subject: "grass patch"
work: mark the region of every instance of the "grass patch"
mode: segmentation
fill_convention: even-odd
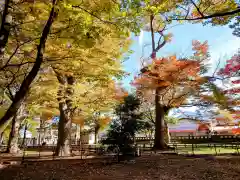
[[[177,148],[177,152],[183,154],[210,154],[214,155],[219,154],[227,154],[238,153],[240,152],[240,148],[238,151],[235,147],[235,149],[230,147],[203,147],[199,146],[201,147],[196,147],[196,145],[193,149],[192,146],[185,146],[187,147],[183,147]]]

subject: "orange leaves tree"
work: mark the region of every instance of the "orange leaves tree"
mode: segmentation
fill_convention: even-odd
[[[166,58],[154,59],[151,64],[141,70],[141,73],[134,80],[133,84],[137,89],[138,95],[142,96],[148,100],[153,99],[155,104],[155,134],[154,149],[163,149],[168,148],[164,140],[164,116],[168,113],[171,108],[178,107],[185,102],[186,98],[197,90],[198,90],[203,80],[200,76],[200,62],[195,60],[183,59],[177,59],[176,56],[171,56]]]
[[[210,93],[201,95],[201,101],[205,101],[216,106],[217,106],[218,112],[218,113],[223,115],[225,117],[223,118],[217,118],[217,120],[225,121],[224,123],[230,124],[229,120],[238,119],[239,108],[240,102],[240,86],[239,88],[240,81],[239,77],[240,73],[240,54],[239,52],[235,54],[230,58],[230,59],[226,61],[226,65],[223,68],[219,69],[218,73],[213,77],[211,79],[208,86]],[[222,81],[223,85],[217,84],[216,84],[215,80]]]
[[[121,85],[110,79],[110,80],[103,82],[96,82],[89,85],[88,83],[85,85],[82,84],[77,87],[75,91],[75,95],[73,98],[74,103],[74,107],[79,110],[74,113],[74,119],[78,120],[73,122],[83,127],[83,125],[90,126],[91,130],[95,135],[95,140],[96,144],[99,131],[105,128],[108,124],[110,122],[109,115],[114,109],[116,105],[123,101],[125,96],[127,96],[127,92],[121,87]],[[83,119],[80,124],[78,119]]]

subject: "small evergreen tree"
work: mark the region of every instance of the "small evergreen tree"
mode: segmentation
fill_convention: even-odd
[[[124,98],[124,102],[116,107],[115,112],[116,117],[112,122],[110,126],[110,128],[107,134],[107,139],[103,141],[103,144],[106,144],[111,145],[118,148],[120,153],[121,152],[123,156],[128,154],[134,151],[134,148],[133,148],[135,133],[141,129],[142,125],[142,113],[140,113],[139,109],[140,105],[140,101],[136,96],[132,95],[128,95],[128,96]]]

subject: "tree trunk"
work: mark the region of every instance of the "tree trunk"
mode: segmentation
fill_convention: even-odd
[[[4,132],[1,132],[0,137],[0,145],[2,145],[3,144],[3,140]]]
[[[45,120],[41,119],[43,117],[40,117],[39,133],[39,145],[40,145],[45,142],[46,130],[46,125]]]
[[[76,124],[76,137],[75,135],[76,139],[76,145],[80,145],[81,129],[81,128],[79,124]]]
[[[154,145],[154,149],[159,150],[167,149],[166,148],[167,146],[164,139],[164,114],[165,116],[163,105],[162,107],[159,101],[159,88],[156,89],[155,98],[155,109],[156,113],[155,122],[155,134]]]
[[[97,144],[98,142],[98,134],[100,129],[100,125],[98,124],[96,124],[96,126],[94,130],[94,144]]]
[[[3,128],[6,123],[15,115],[28,91],[31,84],[37,75],[43,61],[43,56],[44,54],[46,41],[52,25],[54,20],[57,15],[56,9],[55,6],[57,2],[57,0],[53,0],[52,7],[49,17],[45,26],[42,33],[39,44],[37,48],[37,54],[36,59],[32,68],[29,73],[23,81],[21,85],[19,90],[16,93],[14,97],[10,106],[4,115],[0,120],[0,133],[4,130]]]
[[[94,135],[94,144],[97,144],[97,132],[95,132]]]
[[[26,134],[28,127],[27,128],[27,124],[26,122],[24,129],[24,134],[22,144],[21,146],[25,149],[25,145],[26,143],[25,142],[26,138]]]
[[[166,142],[167,144],[171,142],[171,138],[168,125],[166,121],[165,122],[165,136]]]
[[[150,130],[150,134],[149,137],[150,139],[154,137],[153,136],[154,130]]]
[[[83,143],[82,140],[83,133],[82,132],[83,127],[80,125],[80,138],[79,143],[80,147],[81,147]]]
[[[11,130],[9,136],[7,149],[7,153],[17,154],[19,150],[20,150],[18,146],[19,132],[20,125],[22,120],[24,116],[25,105],[23,104],[22,104],[17,112],[17,114],[13,117],[12,121]]]
[[[20,119],[16,116],[14,116],[12,120],[12,124],[11,129],[9,136],[8,144],[7,149],[7,153],[17,154],[20,149],[19,149],[18,145],[19,131],[20,123]]]
[[[11,23],[11,19],[9,15],[10,0],[5,0],[4,8],[3,11],[1,24],[0,31],[0,58],[2,62],[2,59],[1,58],[3,57],[5,50],[6,44],[7,46],[8,39],[10,32]]]
[[[94,144],[97,144],[98,142],[97,138],[98,139],[97,137],[98,135],[98,130],[99,129],[95,128],[94,137]]]
[[[72,115],[72,102],[71,98],[73,94],[73,90],[72,86],[74,83],[74,78],[71,76],[66,76],[59,73],[55,71],[58,80],[60,84],[58,92],[59,109],[60,113],[60,118],[58,128],[58,138],[57,147],[55,153],[55,155],[60,156],[67,156],[71,155],[71,129],[72,121],[71,123]],[[66,85],[67,83],[67,87],[65,90]]]
[[[60,102],[59,105],[60,114],[60,118],[58,128],[58,136],[57,147],[55,153],[56,156],[70,156],[71,154],[71,117],[69,117],[66,113],[66,105],[64,102]]]

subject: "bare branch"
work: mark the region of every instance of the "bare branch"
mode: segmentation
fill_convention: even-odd
[[[211,15],[203,16],[204,17],[189,18],[173,18],[170,20],[186,20],[193,21],[200,20],[209,19],[213,18],[218,17],[230,16],[235,14],[240,13],[240,7],[236,8],[238,9],[232,11],[226,12],[218,12]]]
[[[204,17],[204,15],[200,10],[200,9],[196,4],[194,1],[195,0],[191,0],[192,3],[197,10],[198,12],[201,16],[202,17]]]
[[[216,67],[214,71],[212,76],[214,77],[220,65],[220,59],[219,59]]]

